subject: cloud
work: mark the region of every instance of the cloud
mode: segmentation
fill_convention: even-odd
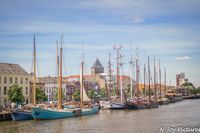
[[[176,60],[187,60],[192,59],[188,56],[184,56],[180,57],[176,57]]]
[[[134,16],[133,18],[133,22],[136,23],[140,23],[144,22],[144,19],[143,18],[138,16]]]

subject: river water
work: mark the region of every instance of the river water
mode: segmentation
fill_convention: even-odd
[[[0,122],[0,132],[5,133],[18,133],[22,132],[33,133],[76,133],[158,133],[162,131],[168,132],[172,132],[171,128],[182,127],[188,127],[192,128],[193,127],[200,128],[200,99],[196,100],[185,100],[181,102],[167,105],[163,105],[156,109],[142,110],[102,110],[96,115],[85,116],[81,117],[53,120],[33,121],[35,120],[23,121],[14,122],[16,121],[10,121]]]

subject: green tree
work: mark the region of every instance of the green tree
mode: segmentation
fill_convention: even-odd
[[[186,82],[181,85],[182,86],[194,88],[194,85],[190,82]]]
[[[46,96],[44,91],[42,89],[38,88],[36,88],[36,100],[39,104],[40,103],[47,100],[47,96]]]
[[[105,88],[103,88],[99,91],[99,95],[102,97],[105,97],[106,96],[106,92]]]
[[[20,104],[24,102],[25,100],[24,96],[23,95],[23,91],[22,93],[23,88],[18,86],[19,85],[12,85],[11,89],[8,90],[8,100],[15,103]]]
[[[88,96],[89,98],[94,99],[97,95],[95,90],[93,89],[92,89],[88,91]]]
[[[76,101],[80,101],[80,90],[76,90],[74,94],[73,95],[74,100]]]

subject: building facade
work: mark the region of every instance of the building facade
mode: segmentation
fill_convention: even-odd
[[[48,102],[53,101],[57,101],[56,96],[57,98],[57,87],[58,89],[57,77],[49,77],[51,76],[48,77],[38,78],[38,80],[41,80],[39,81],[44,83],[44,91],[47,97]],[[62,99],[68,100],[72,100],[72,98],[77,86],[76,83],[77,82],[70,82],[66,81],[63,77],[62,88],[62,90],[64,98]]]
[[[7,97],[8,90],[11,89],[12,85],[18,85],[18,86],[23,88],[23,91],[22,91],[25,98],[25,103],[30,103],[30,87],[29,83],[30,79],[30,76],[20,65],[16,64],[0,63],[0,103],[1,105],[5,105],[10,104],[10,102]]]
[[[177,74],[176,77],[176,85],[179,86],[189,81],[188,80],[188,79],[185,78],[185,73],[179,73],[181,74]]]

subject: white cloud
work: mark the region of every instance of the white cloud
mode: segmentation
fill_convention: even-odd
[[[144,19],[143,18],[138,16],[134,16],[133,18],[133,22],[136,23],[140,23],[144,22]]]
[[[176,60],[187,60],[192,59],[188,56],[184,56],[180,57],[176,57]]]

